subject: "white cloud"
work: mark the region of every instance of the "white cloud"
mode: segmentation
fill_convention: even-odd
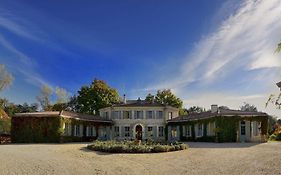
[[[234,12],[218,25],[216,30],[201,39],[187,55],[184,59],[179,73],[170,73],[171,77],[166,77],[166,81],[159,82],[155,82],[145,89],[150,91],[159,89],[170,88],[179,96],[185,99],[185,105],[196,105],[203,106],[207,108],[213,103],[217,103],[221,105],[228,105],[234,108],[238,108],[244,101],[251,102],[259,107],[260,110],[264,110],[276,114],[281,113],[272,108],[265,109],[264,105],[274,85],[274,81],[278,80],[280,71],[276,71],[276,68],[280,69],[281,65],[281,58],[280,54],[274,54],[277,44],[281,39],[280,31],[281,31],[281,0],[248,0],[242,2]],[[218,93],[214,93],[214,91],[211,87],[217,87],[229,81],[233,83],[233,87],[227,87]],[[199,90],[191,88],[194,83],[211,92],[202,94]],[[240,76],[240,82],[233,80],[235,75]],[[220,15],[226,10],[219,10]],[[223,8],[229,8],[226,4]],[[242,91],[248,88],[248,92]],[[263,90],[258,91],[256,87]],[[230,93],[228,92],[236,92],[237,94]],[[240,75],[243,70],[244,75]],[[256,91],[251,93],[251,90]],[[192,98],[188,97],[192,95]]]
[[[280,55],[273,54],[277,44],[281,38],[280,33],[281,29],[281,25],[280,21],[281,17],[281,1],[277,0],[263,1],[259,0],[255,1],[248,0],[241,4],[240,8],[219,25],[218,29],[214,32],[201,39],[194,47],[192,51],[187,55],[182,65],[180,74],[173,75],[165,82],[150,85],[147,89],[171,88],[173,89],[186,86],[195,81],[200,81],[203,83],[212,83],[222,78],[226,78],[231,73],[242,69],[249,70],[265,68],[280,67],[281,63]]]

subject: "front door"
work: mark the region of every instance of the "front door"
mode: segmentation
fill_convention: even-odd
[[[245,142],[246,140],[246,125],[245,121],[241,121],[240,124],[240,140],[241,142]]]
[[[136,139],[138,140],[142,140],[142,126],[141,125],[137,125],[136,128]]]

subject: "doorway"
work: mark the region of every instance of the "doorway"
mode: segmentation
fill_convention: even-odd
[[[137,136],[135,136],[137,140],[142,140],[142,126],[141,125],[137,125],[135,129],[136,135]]]

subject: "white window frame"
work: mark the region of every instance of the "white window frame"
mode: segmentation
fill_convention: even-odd
[[[184,126],[186,127],[186,137],[191,137],[192,135],[192,127],[193,126],[189,125]]]
[[[131,137],[131,127],[129,126],[124,126],[124,137],[129,138],[127,137]],[[126,129],[126,128],[129,128],[127,132]]]
[[[158,126],[158,137],[164,137],[164,129],[165,131],[164,127],[165,126]],[[160,132],[160,128],[162,128],[162,132]]]
[[[120,137],[120,127],[118,126],[114,126],[114,137]],[[116,132],[116,130],[118,127],[118,132]],[[124,130],[125,130],[125,129],[124,128]]]
[[[151,137],[150,138],[154,136],[153,133],[154,135],[153,131],[153,128],[155,127],[152,126],[147,126],[147,137]],[[151,128],[151,131],[148,130]]]
[[[197,136],[195,137],[202,137],[204,134],[204,124],[202,123],[198,123],[197,126]],[[201,133],[199,132],[199,128],[201,128]],[[199,127],[200,126],[202,127]]]
[[[146,115],[147,113],[146,118],[147,119],[153,119],[153,115],[154,111],[150,110],[148,111],[146,111]],[[150,115],[151,113],[151,117]]]
[[[123,115],[122,118],[125,119],[130,119],[131,117],[131,112],[129,111],[123,111]],[[125,118],[125,114],[128,113],[128,118]]]

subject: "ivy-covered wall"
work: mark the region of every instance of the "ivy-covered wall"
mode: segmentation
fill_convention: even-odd
[[[257,121],[261,122],[261,132],[262,136],[267,134],[268,121],[267,117],[245,117],[245,118],[238,116],[218,116],[220,117],[216,117],[205,119],[195,121],[191,121],[175,123],[170,123],[170,125],[180,125],[180,139],[183,141],[194,141],[215,142],[236,142],[237,140],[237,132],[239,128],[239,122],[243,120],[250,121]],[[195,133],[195,124],[201,124],[199,123],[204,124],[203,135],[204,136],[196,138]],[[215,122],[216,128],[214,129],[215,131],[215,136],[208,136],[207,133],[207,124],[211,122]],[[182,135],[184,125],[191,125],[191,130],[192,136],[190,137],[186,137]]]
[[[60,142],[60,136],[62,135],[63,131],[62,127],[61,126],[61,119],[58,117],[12,117],[11,138],[13,143],[51,143]]]

